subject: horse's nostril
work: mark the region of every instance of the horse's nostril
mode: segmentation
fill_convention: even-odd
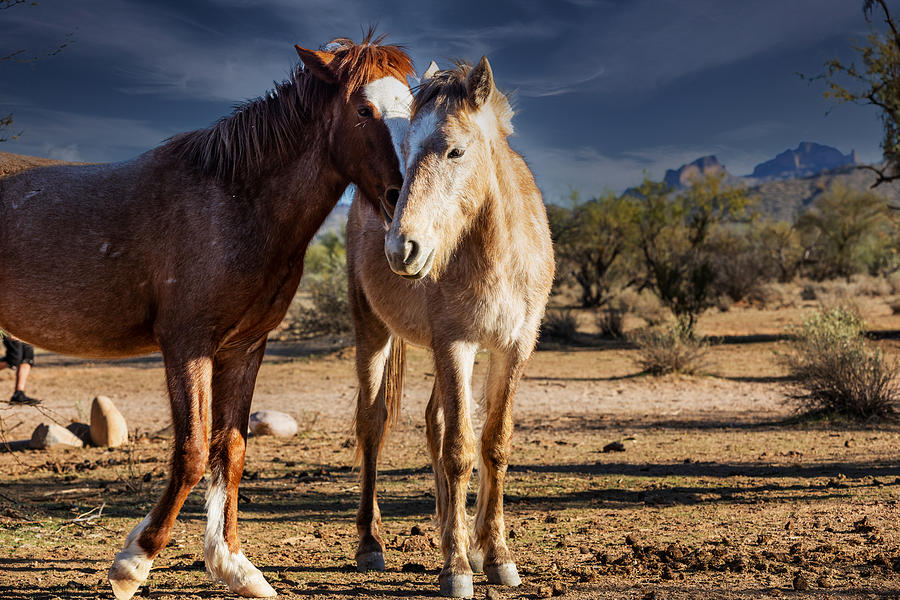
[[[415,260],[419,253],[419,245],[416,241],[412,240],[408,240],[404,246],[404,264],[409,265]]]
[[[396,205],[399,199],[400,192],[399,188],[392,187],[387,189],[385,193],[385,201],[387,205],[393,209]]]

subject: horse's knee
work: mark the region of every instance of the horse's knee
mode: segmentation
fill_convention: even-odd
[[[174,472],[180,475],[182,485],[193,488],[203,479],[207,468],[208,458],[208,452],[205,447],[198,445],[188,448],[176,457],[176,461],[181,464],[176,464]]]
[[[487,471],[498,473],[505,473],[508,465],[508,461],[509,453],[504,444],[499,444],[493,441],[490,443],[482,443],[481,452],[481,459],[483,464]]]
[[[444,471],[448,480],[458,479],[470,475],[474,466],[475,460],[475,456],[474,445],[471,440],[464,440],[462,444],[458,445],[454,445],[450,451],[445,445],[442,458]]]

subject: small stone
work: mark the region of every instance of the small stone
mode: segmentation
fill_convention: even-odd
[[[796,528],[796,523],[792,520],[790,520],[785,523],[784,528],[786,530],[791,530]]]
[[[88,424],[76,422],[72,422],[65,428],[68,430],[80,439],[86,447],[92,443],[90,431],[90,427]]]
[[[549,598],[553,596],[553,588],[550,586],[540,586],[537,591],[536,596],[539,598]]]
[[[793,580],[793,586],[795,590],[803,591],[811,589],[812,585],[810,578],[802,573],[798,573]]]
[[[859,533],[870,533],[876,531],[877,528],[869,521],[868,517],[863,517],[863,518],[853,523],[854,532]]]
[[[625,539],[625,543],[630,546],[634,546],[638,544],[636,537],[632,534],[628,534]]]
[[[554,582],[552,588],[552,596],[561,596],[565,595],[568,591],[568,585],[562,582]]]
[[[105,396],[98,396],[93,399],[91,410],[91,421],[90,425],[91,439],[95,446],[112,448],[120,446],[126,443],[128,438],[127,424],[124,418],[109,398]]]
[[[82,447],[83,443],[77,436],[68,430],[56,424],[44,424],[42,423],[35,428],[28,446],[33,449],[45,449],[59,446],[76,447]]]
[[[259,410],[250,415],[249,424],[249,430],[254,435],[270,435],[278,437],[292,437],[296,435],[298,430],[298,425],[295,419],[289,415],[280,411],[268,410]]]
[[[848,439],[847,439],[844,444],[845,447],[849,448],[855,445],[855,440],[852,438]]]
[[[619,441],[615,441],[607,444],[603,447],[602,451],[603,453],[618,452],[625,452],[626,449],[623,443]]]
[[[502,596],[497,589],[492,587],[487,589],[485,593],[485,600],[501,600]]]
[[[827,576],[823,574],[818,577],[816,581],[816,585],[820,588],[831,588],[831,583]]]

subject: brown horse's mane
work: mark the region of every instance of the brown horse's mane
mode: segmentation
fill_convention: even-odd
[[[445,112],[455,112],[468,109],[473,111],[475,108],[470,101],[466,82],[469,74],[473,67],[469,62],[457,61],[455,68],[451,69],[438,71],[432,78],[425,80],[416,87],[412,108],[412,119],[416,116],[420,110],[429,105]],[[494,108],[504,135],[510,135],[513,130],[511,121],[514,113],[508,97],[505,93],[493,93],[487,102]]]
[[[264,168],[284,165],[287,160],[298,155],[304,146],[305,123],[309,123],[333,95],[334,87],[324,83],[299,63],[292,71],[288,80],[275,84],[275,88],[262,96],[238,106],[230,116],[221,119],[208,128],[173,136],[168,145],[175,154],[194,166],[202,173],[227,182],[243,180]],[[329,66],[345,88],[347,97],[369,82],[382,77],[393,76],[401,80],[407,75],[415,75],[411,59],[400,45],[380,45],[386,35],[375,37],[371,28],[359,45],[347,38],[336,38],[323,47],[336,56]]]

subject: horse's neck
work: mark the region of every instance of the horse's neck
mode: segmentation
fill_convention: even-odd
[[[493,259],[498,251],[510,248],[520,234],[519,230],[523,224],[522,220],[526,211],[522,205],[532,201],[528,195],[530,191],[527,181],[521,181],[523,175],[516,167],[515,156],[505,141],[495,145],[492,155],[493,165],[483,170],[484,175],[479,192],[485,196],[481,213],[475,222],[471,234],[480,241],[476,246],[481,246],[481,251]]]
[[[271,236],[281,238],[285,244],[303,249],[337,202],[349,183],[334,167],[328,157],[327,147],[321,144],[311,144],[303,155],[287,163],[269,176],[256,182],[255,198],[273,225]]]

